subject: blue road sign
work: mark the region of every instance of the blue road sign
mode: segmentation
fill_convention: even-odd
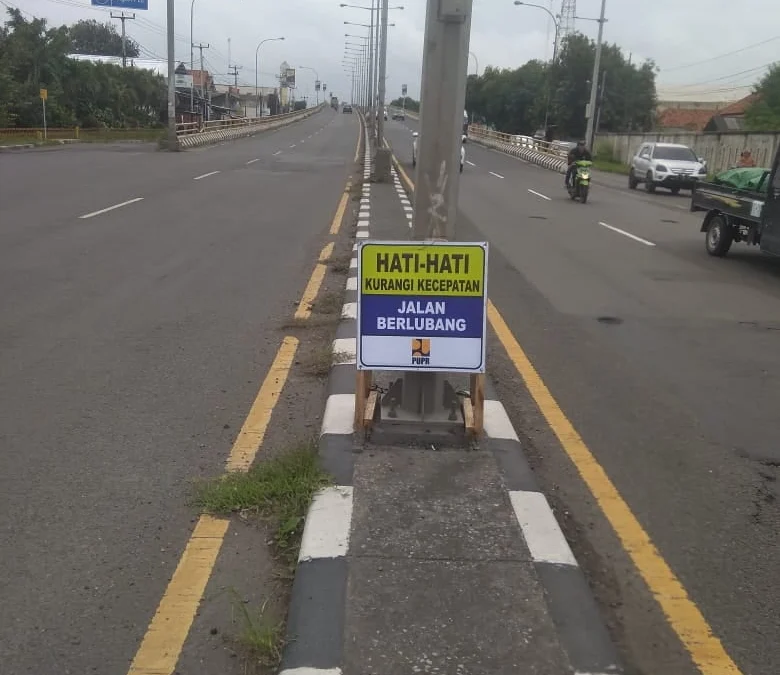
[[[148,10],[148,0],[91,0],[91,5],[99,7],[135,10]]]

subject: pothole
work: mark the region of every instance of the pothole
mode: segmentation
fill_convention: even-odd
[[[619,325],[623,323],[623,321],[621,318],[612,316],[601,316],[596,318],[599,323],[609,325]]]
[[[547,217],[545,216],[536,215],[532,215],[527,217],[530,219],[547,220]]]
[[[661,222],[664,223],[676,224],[680,222],[679,221],[672,219],[661,219]]]

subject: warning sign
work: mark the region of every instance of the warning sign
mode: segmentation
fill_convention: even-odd
[[[367,241],[358,243],[358,369],[365,369],[485,372],[487,243],[438,242],[432,243],[410,242],[378,242]]]

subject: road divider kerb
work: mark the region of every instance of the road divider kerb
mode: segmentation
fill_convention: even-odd
[[[308,510],[304,527],[304,539],[294,579],[287,622],[287,639],[281,662],[281,674],[286,675],[341,675],[341,664],[346,605],[347,561],[352,514],[352,470],[343,461],[343,457],[351,457],[351,438],[355,404],[354,388],[355,380],[356,339],[354,313],[351,309],[357,296],[354,289],[357,258],[353,255],[351,259],[341,320],[331,347],[332,359],[327,398],[320,431],[319,451],[324,470],[334,477],[335,486],[319,493]],[[363,119],[360,115],[360,132],[356,157],[360,156],[361,144],[368,148],[368,139]],[[365,165],[370,170],[371,156],[366,150]],[[343,388],[352,392],[333,396]]]

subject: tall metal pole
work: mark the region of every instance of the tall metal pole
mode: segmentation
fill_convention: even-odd
[[[591,83],[590,99],[587,112],[587,126],[585,142],[591,150],[593,150],[596,104],[599,80],[599,74],[602,46],[602,41],[603,29],[605,21],[605,10],[606,0],[602,0],[596,49],[593,73]]]
[[[456,239],[456,225],[462,128],[467,78],[472,7],[472,0],[427,0],[427,10],[424,43],[420,120],[412,237],[415,240]],[[401,407],[409,412],[424,415],[443,400],[444,378],[441,374],[408,372],[404,376]]]
[[[375,33],[374,48],[375,52],[374,65],[374,90],[372,93],[374,103],[375,113],[378,119],[379,113],[379,109],[377,104],[378,100],[379,80],[379,62],[380,40],[380,4],[383,0],[377,0],[376,10]],[[378,137],[379,144],[381,145],[381,138]]]
[[[387,31],[389,7],[389,0],[382,0],[382,4],[381,23],[382,27],[381,36],[381,49],[379,57],[378,98],[378,114],[377,137],[378,146],[383,145],[384,135],[384,118],[385,96],[386,90],[385,86],[387,51]]]
[[[369,121],[369,128],[373,128],[375,117],[373,112],[374,70],[374,9],[376,0],[372,0],[371,7],[371,16],[369,38],[369,53],[370,57],[369,70],[369,99],[368,103]]]
[[[176,67],[175,60],[174,9],[175,0],[167,0],[167,46],[168,68],[168,99],[167,103],[168,115],[168,149],[172,151],[178,149],[176,130],[175,93],[175,71]]]

